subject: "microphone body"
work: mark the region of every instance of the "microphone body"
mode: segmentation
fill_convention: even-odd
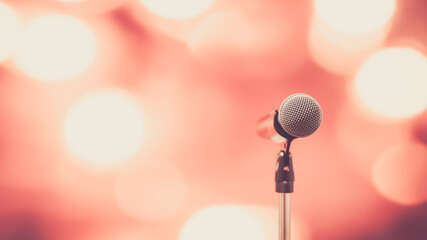
[[[268,139],[272,140],[277,143],[282,143],[292,139],[295,138],[287,133],[280,124],[278,120],[278,112],[279,111],[275,110],[274,111],[260,119],[257,124],[257,131],[258,135],[266,139]]]

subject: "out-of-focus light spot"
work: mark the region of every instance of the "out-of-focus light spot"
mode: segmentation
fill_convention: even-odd
[[[145,6],[147,9],[155,14],[165,18],[174,19],[185,19],[197,16],[207,10],[211,7],[215,0],[183,0],[179,1],[173,0],[139,0],[143,6]]]
[[[118,227],[117,229],[113,228],[106,229],[104,228],[94,230],[96,231],[85,235],[86,236],[79,236],[79,240],[154,240],[161,239],[152,233],[142,230],[144,229],[139,229]]]
[[[264,238],[268,240],[273,239],[278,239],[278,211],[277,207],[273,207],[257,205],[252,205],[243,207],[246,210],[253,216],[261,223],[266,234],[266,238]],[[310,230],[305,222],[298,216],[291,214],[290,237],[295,240],[311,240],[311,235]]]
[[[186,198],[186,183],[181,172],[172,165],[165,162],[161,162],[154,158],[153,161],[141,163],[137,165],[130,166],[122,171],[118,177],[115,186],[115,198],[120,208],[128,215],[137,219],[151,221],[163,220],[172,217],[180,210],[184,203]]]
[[[371,179],[371,172],[365,170],[367,169],[372,169],[375,159],[383,149],[396,142],[396,140],[407,136],[410,130],[412,125],[407,122],[384,121],[383,117],[374,115],[365,108],[359,109],[355,101],[358,99],[351,99],[351,104],[348,104],[347,107],[342,109],[338,117],[336,126],[339,146],[349,156],[346,160],[345,163],[350,165],[351,169],[359,173],[359,174],[367,179]]]
[[[11,8],[4,4],[0,2],[0,62],[6,60],[12,53],[14,46],[15,48],[15,43],[18,32],[19,24],[18,16],[16,14]]]
[[[335,29],[343,33],[352,35],[353,34],[357,35],[369,33],[380,29],[389,22],[395,12],[396,4],[395,0],[377,0],[373,1],[369,0],[315,0],[315,13],[317,17],[326,24]]]
[[[143,130],[142,123],[142,116],[140,108],[135,99],[124,92],[114,89],[108,89],[92,93],[82,98],[75,103],[69,111],[65,121],[65,140],[70,150],[79,157],[98,168],[105,166],[110,166],[129,158],[136,153],[141,143]]]
[[[333,29],[329,26],[323,23],[318,17],[314,17],[311,21],[309,29],[308,42],[309,52],[313,60],[321,67],[333,73],[341,75],[353,75],[362,62],[370,55],[382,46],[385,40],[390,28],[383,28],[373,32],[361,35],[348,35]]]
[[[130,1],[128,0],[53,0],[55,1],[63,3],[63,6],[69,10],[73,11],[74,12],[93,15],[96,14],[100,14],[108,12],[113,10],[116,9],[124,4],[124,3]]]
[[[403,144],[393,145],[381,154],[377,160],[373,168],[373,180],[376,188],[383,196],[394,202],[405,205],[415,205],[427,201],[427,189],[425,186],[427,179],[427,146],[423,144],[412,141]]]
[[[315,0],[315,13],[312,18],[309,31],[308,42],[311,57],[320,66],[331,72],[342,75],[353,75],[363,61],[383,44],[390,29],[391,24],[391,20],[395,10],[395,0],[380,0],[376,1],[362,0]]]
[[[242,13],[234,11],[229,11],[225,12],[217,12],[208,16],[195,27],[190,36],[188,43],[188,47],[196,57],[203,58],[207,58],[213,54],[219,54],[218,48],[230,49],[233,48],[235,52],[242,55],[252,51],[260,51],[260,46],[263,36],[258,34],[255,27],[251,25],[249,19],[246,19]],[[220,29],[219,26],[223,26]],[[216,49],[215,46],[219,46]]]
[[[196,240],[200,239],[211,240],[215,240],[219,239],[226,240],[244,239],[251,240],[266,240],[266,234],[261,222],[256,217],[243,207],[237,206],[214,206],[201,210],[191,217],[185,224],[180,233],[179,240]]]
[[[193,29],[188,38],[187,45],[192,55],[201,62],[206,65],[225,72],[244,74],[253,78],[260,76],[265,79],[268,79],[278,75],[282,78],[284,74],[291,72],[299,67],[305,56],[303,51],[294,50],[298,48],[304,49],[304,47],[299,45],[301,41],[294,41],[299,31],[292,26],[291,18],[276,15],[260,19],[255,14],[249,15],[244,12],[236,10],[230,10],[212,13],[197,24]]]
[[[237,206],[214,206],[202,210],[193,215],[185,224],[181,230],[179,240],[198,240],[202,239],[207,240],[233,240],[237,239],[256,240],[266,240],[266,233],[261,222],[256,217],[243,207]]]
[[[76,76],[86,70],[93,61],[96,55],[97,48],[97,44],[95,36],[92,30],[82,21],[72,16],[66,15],[44,15],[31,20],[24,29],[19,42],[17,51],[14,57],[17,66],[27,74],[40,80],[49,81],[55,81],[68,79]]]
[[[252,240],[259,239],[278,239],[277,208],[273,207],[257,205],[224,205],[222,206],[213,206],[202,210],[193,215],[182,228],[179,240],[208,239],[206,240],[222,239],[226,240],[237,239],[248,239]],[[306,224],[297,216],[291,215],[291,239],[300,240],[307,240],[311,239],[310,235],[310,231]]]
[[[396,48],[383,49],[377,52],[364,62],[357,74],[355,85],[357,94],[363,104],[379,115],[394,119],[410,117],[423,111],[427,105],[427,95],[424,90],[427,89],[427,58],[419,52],[410,48]]]

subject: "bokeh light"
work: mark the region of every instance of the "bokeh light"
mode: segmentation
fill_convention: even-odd
[[[356,103],[357,99],[352,99],[352,104],[341,110],[339,114],[336,129],[336,133],[339,140],[338,145],[345,151],[348,156],[344,162],[349,165],[352,170],[357,172],[366,179],[371,179],[371,172],[366,169],[372,169],[372,168],[378,155],[386,148],[395,143],[397,139],[406,138],[409,134],[410,126],[408,122],[394,121],[384,121],[381,116],[372,115],[371,111],[364,109],[360,109]]]
[[[71,2],[75,3],[73,2],[83,2],[88,0],[55,0],[55,1],[67,3]]]
[[[215,57],[222,53],[218,50],[222,48],[225,54],[229,49],[237,54],[235,55],[246,55],[253,51],[259,51],[263,36],[258,34],[255,28],[250,24],[249,19],[245,18],[244,13],[237,11],[228,11],[226,12],[216,12],[208,16],[199,23],[193,30],[189,37],[188,46],[191,52],[199,59],[210,61],[216,61]]]
[[[427,138],[426,49],[427,1],[363,0],[264,1],[260,0],[54,0],[26,1],[0,0],[0,222],[0,239],[123,240],[158,240],[163,239],[196,240],[272,240],[278,237],[277,194],[274,190],[274,173],[276,154],[283,147],[256,135],[257,120],[278,107],[283,99],[295,92],[303,92],[318,98],[324,112],[322,126],[313,136],[295,141],[291,147],[297,179],[291,202],[291,240],[353,240],[357,239],[426,240],[427,192],[422,184],[426,180]]]
[[[315,0],[315,13],[324,23],[337,30],[346,34],[357,35],[369,33],[380,29],[390,21],[395,11],[396,5],[395,0],[377,0],[373,1],[369,0]]]
[[[384,28],[377,31],[361,35],[349,35],[336,30],[325,24],[318,17],[314,17],[311,22],[308,35],[308,45],[311,58],[320,66],[328,71],[339,75],[352,76],[357,70],[361,63],[374,52],[382,46],[389,32],[390,28]]]
[[[181,231],[179,240],[187,240],[204,239],[211,240],[222,239],[226,240],[237,239],[262,240],[278,239],[277,207],[273,207],[260,205],[217,205],[208,207],[197,212],[186,222]],[[299,216],[291,215],[291,239],[300,240],[311,240],[310,231],[305,222],[300,219]]]
[[[355,86],[358,97],[363,104],[375,113],[385,117],[396,119],[410,117],[423,111],[427,105],[427,95],[424,90],[427,89],[427,59],[424,55],[412,48],[400,47],[381,49],[364,62],[357,74],[355,81]]]
[[[178,169],[172,165],[166,162],[159,161],[159,159],[147,159],[143,162],[140,162],[130,165],[119,174],[115,186],[115,198],[121,210],[128,215],[136,219],[148,221],[156,221],[168,219],[178,213],[185,204],[187,187],[184,177]]]
[[[18,33],[19,25],[19,20],[17,15],[13,9],[1,2],[0,3],[0,58],[0,62],[4,61],[11,55],[15,45]]]
[[[130,0],[53,0],[51,1],[56,1],[64,4],[62,6],[73,12],[73,13],[90,15],[94,15],[106,13],[119,8],[129,1]]]
[[[293,72],[301,66],[305,59],[305,50],[303,42],[297,40],[300,33],[298,29],[291,23],[298,18],[289,14],[277,13],[282,6],[278,6],[271,4],[263,8],[263,11],[269,11],[271,15],[260,18],[259,13],[247,12],[236,10],[218,11],[208,15],[195,26],[189,36],[187,43],[188,48],[194,57],[205,65],[218,71],[225,71],[249,78],[261,78],[264,80],[271,80],[277,77],[281,78],[286,75]]]
[[[169,0],[139,0],[142,5],[155,14],[165,18],[172,19],[185,19],[197,16],[207,10],[211,7],[215,0],[185,0],[181,1]]]
[[[336,74],[350,76],[354,74],[362,62],[376,50],[382,46],[391,28],[392,18],[394,14],[396,6],[395,0],[380,0],[376,1],[362,0],[316,0],[314,3],[314,14],[312,17],[309,30],[308,43],[311,56],[316,63],[323,68]]]
[[[66,117],[64,133],[67,145],[72,152],[87,162],[98,167],[113,165],[129,158],[136,153],[142,141],[143,129],[143,124],[141,111],[139,105],[134,98],[125,92],[115,89],[104,89],[87,95],[77,101],[69,111]]]
[[[181,230],[179,240],[197,240],[201,239],[210,240],[219,240],[217,239],[228,240],[242,239],[251,240],[266,240],[266,233],[261,222],[245,208],[240,206],[213,206],[202,210],[193,215],[185,224]]]
[[[102,228],[98,229],[84,236],[79,236],[78,240],[159,240],[162,238],[157,237],[145,229],[138,227],[125,227],[117,226],[110,228],[106,229]]]
[[[383,152],[377,160],[373,168],[372,175],[375,186],[382,195],[388,199],[394,202],[405,205],[415,205],[427,201],[427,189],[425,186],[427,179],[427,146],[423,144],[414,141],[410,141],[397,144],[390,147]]]
[[[64,80],[75,77],[80,74],[88,68],[94,60],[97,52],[97,42],[94,34],[87,24],[75,17],[68,15],[63,15],[56,14],[52,15],[44,15],[31,19],[25,27],[21,35],[17,51],[14,57],[15,62],[19,69],[34,78],[46,81],[53,81]]]
[[[275,206],[249,205],[247,206],[240,206],[244,209],[251,215],[255,217],[261,223],[266,234],[266,240],[278,239],[278,208]],[[295,211],[291,212],[290,233],[290,238],[294,240],[308,240],[312,239],[311,234],[311,230],[303,219],[300,218],[300,216],[295,214]]]

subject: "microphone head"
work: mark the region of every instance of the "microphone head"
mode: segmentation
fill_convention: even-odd
[[[317,130],[321,123],[322,119],[322,111],[320,106],[318,102],[312,97],[306,94],[298,93],[290,96],[285,99],[282,103],[279,109],[278,115],[278,119],[279,123],[286,132],[292,136],[297,137],[306,137],[312,134]]]

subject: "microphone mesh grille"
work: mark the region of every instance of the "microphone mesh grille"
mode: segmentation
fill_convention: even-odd
[[[310,135],[316,131],[320,125],[322,118],[322,112],[321,108],[319,104],[315,99],[310,96],[306,94],[298,93],[290,96],[284,100],[280,107],[278,116],[280,124],[287,133],[295,137],[306,137]]]

